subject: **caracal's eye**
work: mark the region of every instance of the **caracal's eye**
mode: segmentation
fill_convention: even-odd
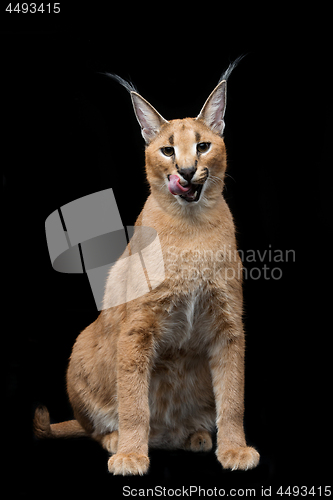
[[[197,152],[201,153],[205,153],[206,152],[210,149],[211,143],[207,142],[202,142],[197,144]]]
[[[174,155],[174,148],[172,147],[163,147],[161,150],[164,155],[168,157],[170,157]]]

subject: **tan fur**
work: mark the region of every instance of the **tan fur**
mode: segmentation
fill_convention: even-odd
[[[37,437],[41,439],[46,438],[61,438],[76,437],[87,436],[87,434],[77,420],[72,420],[60,423],[50,424],[50,418],[48,410],[45,406],[40,406],[36,409],[33,422],[34,432]]]
[[[246,445],[243,427],[244,397],[244,335],[242,321],[242,293],[241,262],[237,255],[234,225],[228,206],[221,194],[226,166],[226,152],[223,138],[206,123],[204,109],[197,119],[189,118],[167,122],[155,114],[154,133],[146,149],[146,172],[152,191],[135,225],[154,228],[158,233],[163,255],[163,262],[155,262],[156,269],[164,264],[165,280],[147,294],[116,307],[108,307],[115,295],[123,293],[122,285],[136,269],[125,268],[124,259],[119,261],[110,272],[104,299],[104,308],[97,320],[80,334],[74,345],[67,373],[67,389],[77,423],[72,430],[68,423],[56,424],[71,434],[80,431],[98,440],[112,455],[108,464],[110,472],[117,474],[145,474],[149,468],[148,447],[191,449],[195,451],[207,451],[212,448],[211,433],[218,427],[216,457],[226,469],[246,469],[255,467],[259,460],[259,453]],[[168,191],[168,174],[179,175],[180,168],[192,166],[196,163],[196,171],[192,181],[203,184],[202,198],[196,203],[188,203]],[[55,435],[57,430],[45,422],[45,413],[36,411],[35,426],[37,435]],[[195,151],[197,142],[208,142],[212,145],[207,153],[200,155]],[[174,146],[176,154],[173,159],[163,155],[160,148]],[[129,256],[135,244],[135,234],[127,251]]]

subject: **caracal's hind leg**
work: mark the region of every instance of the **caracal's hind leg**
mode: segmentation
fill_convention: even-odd
[[[109,453],[114,454],[117,452],[118,444],[118,432],[117,430],[110,433],[103,435],[94,436],[94,439],[98,441],[102,446],[105,450],[106,449]]]
[[[211,450],[213,445],[211,435],[208,431],[204,430],[200,430],[195,432],[189,436],[187,440],[185,445],[185,449],[196,452],[207,452]]]

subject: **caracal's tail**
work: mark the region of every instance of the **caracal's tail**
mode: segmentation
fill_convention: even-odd
[[[34,433],[37,437],[41,439],[46,438],[69,438],[76,437],[89,436],[77,420],[72,420],[66,421],[59,423],[54,424],[50,424],[50,416],[48,411],[45,406],[38,406],[35,412],[33,421]]]

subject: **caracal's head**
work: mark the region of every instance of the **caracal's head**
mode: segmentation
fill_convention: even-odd
[[[231,64],[222,76],[218,84],[206,101],[198,116],[194,118],[177,119],[168,121],[161,116],[156,109],[134,90],[133,86],[116,75],[110,75],[127,88],[131,95],[134,111],[141,128],[142,135],[146,143],[146,171],[152,194],[158,203],[166,209],[171,206],[183,207],[192,212],[204,207],[214,206],[217,200],[221,198],[226,167],[226,151],[223,138],[226,97],[227,78],[240,59]]]

